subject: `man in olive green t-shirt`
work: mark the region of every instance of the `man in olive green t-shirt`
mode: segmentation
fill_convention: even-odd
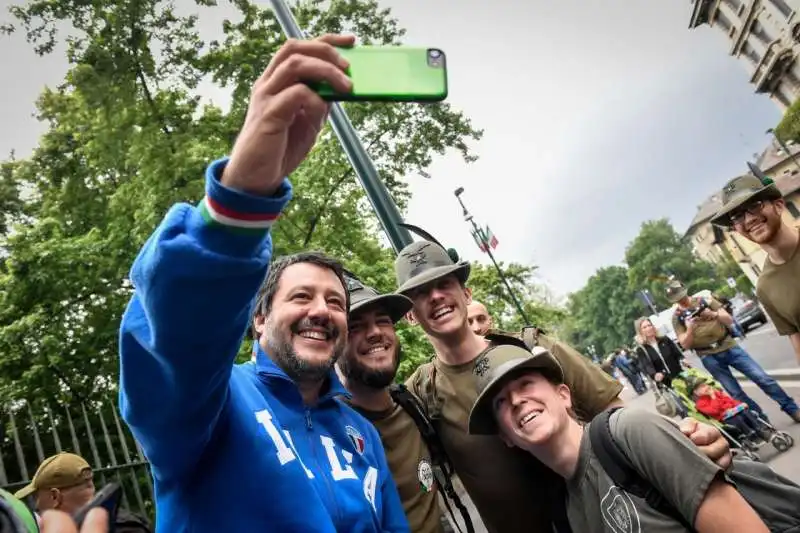
[[[684,349],[692,349],[696,352],[705,368],[734,398],[749,405],[760,417],[767,418],[762,409],[750,396],[746,394],[732,373],[730,368],[735,368],[756,384],[772,399],[779,404],[782,410],[796,422],[800,422],[800,410],[795,402],[777,382],[764,371],[761,367],[732,337],[729,329],[733,321],[732,317],[725,311],[720,303],[712,298],[706,300],[702,298],[690,297],[686,288],[680,281],[672,280],[667,284],[666,293],[668,299],[677,305],[672,320],[672,325],[678,337],[678,341]]]
[[[350,299],[348,323],[348,346],[337,365],[343,383],[350,393],[349,404],[372,423],[378,431],[386,454],[388,464],[398,490],[411,531],[415,533],[444,533],[443,518],[438,499],[445,496],[436,477],[430,451],[413,418],[391,395],[390,388],[395,379],[401,356],[401,346],[394,326],[412,307],[411,300],[399,294],[380,294],[353,277],[346,277]]]
[[[455,262],[444,248],[435,242],[417,241],[400,251],[395,263],[398,292],[409,297],[414,304],[409,320],[421,326],[436,352],[433,361],[419,367],[407,382],[409,389],[417,395],[425,405],[457,474],[490,533],[543,533],[552,531],[551,502],[560,495],[563,481],[529,454],[507,446],[495,436],[470,435],[467,430],[469,412],[477,396],[476,361],[492,344],[487,339],[477,335],[470,329],[467,311],[470,297],[466,284],[470,269],[468,261]],[[573,390],[576,411],[588,420],[618,400],[621,386],[588,360],[566,345],[553,343],[561,348],[552,350],[564,369],[566,381]],[[685,429],[696,443],[709,444],[712,448],[704,450],[710,456],[727,455],[727,444],[717,430],[691,422]],[[496,343],[524,344],[519,340],[501,336],[491,339]]]
[[[779,334],[788,337],[794,349],[796,357],[800,363],[800,228],[792,226],[783,219],[786,203],[777,187],[769,178],[760,179],[754,176],[746,175],[731,180],[722,190],[722,206],[711,222],[726,229],[733,229],[741,236],[759,245],[768,255],[758,279],[756,290],[757,296]]]

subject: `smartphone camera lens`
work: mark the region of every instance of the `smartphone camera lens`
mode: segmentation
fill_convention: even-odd
[[[437,49],[429,49],[427,55],[428,66],[435,68],[439,68],[443,65],[444,61],[444,55],[442,51]]]

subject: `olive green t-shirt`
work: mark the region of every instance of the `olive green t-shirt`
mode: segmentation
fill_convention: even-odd
[[[775,326],[777,332],[781,335],[790,335],[800,332],[800,243],[788,261],[779,265],[772,263],[768,257],[765,263],[762,272],[758,279],[756,291],[757,296]]]
[[[557,489],[563,486],[563,480],[526,452],[506,445],[496,436],[470,435],[467,430],[469,414],[477,396],[477,384],[473,369],[480,354],[470,362],[458,365],[448,365],[437,359],[418,368],[405,384],[422,400],[460,479],[478,511],[489,533],[550,533],[552,528],[549,510]],[[570,388],[576,413],[588,419],[605,409],[621,392],[622,386],[568,345],[548,339],[542,340],[540,335],[540,343],[549,349],[563,367],[567,384]]]
[[[716,354],[727,350],[737,345],[736,341],[728,332],[727,327],[717,320],[713,319],[705,319],[698,317],[696,319],[692,345],[683,348],[696,350],[700,356]],[[686,326],[678,320],[677,314],[673,314],[672,323],[673,328],[677,335],[681,335],[687,331]],[[710,310],[715,311],[722,309],[722,304],[715,299],[711,298],[706,300]],[[699,305],[700,298],[691,298],[692,303],[692,307]]]
[[[689,523],[694,523],[696,514],[712,481],[723,473],[721,469],[705,456],[668,420],[650,412],[627,407],[613,414],[609,421],[611,433],[636,470],[649,480],[664,498],[674,506]],[[604,470],[592,448],[587,425],[582,438],[577,469],[571,479],[567,481],[567,514],[571,528],[575,532],[616,533],[623,531],[637,531],[655,533],[683,533],[687,531],[678,521],[650,507],[645,500],[621,490]]]
[[[772,531],[799,531],[800,519],[800,486],[774,472],[768,465],[759,462],[734,460],[731,468],[725,473],[700,452],[680,431],[672,421],[648,411],[632,408],[626,408],[612,415],[608,423],[614,439],[635,468],[682,516],[688,523],[693,524],[712,481],[718,478],[732,484]],[[567,483],[567,514],[572,530],[576,532],[611,533],[625,532],[682,533],[688,531],[674,519],[653,509],[647,502],[618,488],[602,467],[592,449],[587,427],[582,438],[578,466],[575,473]]]
[[[396,404],[393,408],[382,412],[369,411],[353,406],[356,410],[373,423],[379,433],[385,451],[388,464],[398,490],[411,531],[415,533],[443,533],[442,516],[437,499],[438,487],[433,474],[429,451],[413,419],[403,408]]]

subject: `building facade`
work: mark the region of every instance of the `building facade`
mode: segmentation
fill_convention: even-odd
[[[729,44],[729,54],[741,60],[747,67],[755,92],[766,94],[784,111],[800,94],[800,62],[796,60],[800,52],[800,0],[692,0],[693,8],[689,28],[693,29],[705,24],[723,31]]]
[[[709,221],[721,205],[719,191],[702,203],[684,236],[691,244],[696,255],[700,258],[715,264],[721,262],[728,253],[736,260],[745,275],[755,284],[762,270],[766,257],[765,252],[757,245],[733,232],[726,231],[711,225]],[[790,143],[791,154],[786,153],[773,141],[757,160],[756,165],[775,181],[776,185],[784,196],[786,207],[784,214],[785,220],[791,224],[800,227],[800,144]]]

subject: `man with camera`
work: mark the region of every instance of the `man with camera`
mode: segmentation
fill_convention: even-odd
[[[762,409],[750,396],[746,394],[732,373],[730,368],[735,368],[763,390],[768,396],[779,404],[782,410],[796,422],[800,422],[800,410],[794,399],[790,397],[782,387],[762,369],[758,363],[741,347],[731,335],[730,328],[734,320],[714,298],[709,299],[690,297],[684,284],[676,280],[672,280],[667,284],[666,293],[668,299],[677,305],[672,320],[672,324],[682,348],[694,350],[700,358],[704,367],[734,398],[749,405],[752,410],[762,417],[767,418]]]

